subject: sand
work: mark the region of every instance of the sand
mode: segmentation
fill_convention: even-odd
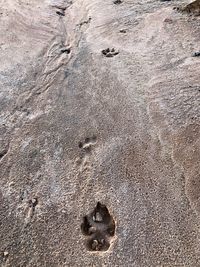
[[[200,164],[200,58],[197,54],[200,50],[200,18],[193,12],[185,12],[186,1],[130,0],[115,1],[101,0],[74,0],[70,1],[58,0],[0,0],[0,183],[0,266],[5,267],[53,267],[76,266],[99,267],[103,266],[118,267],[200,267]]]

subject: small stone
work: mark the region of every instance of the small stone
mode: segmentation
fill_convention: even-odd
[[[93,220],[96,222],[102,222],[103,220],[103,219],[100,213],[99,212],[95,212],[97,213],[93,216]]]
[[[92,241],[92,245],[91,246],[93,250],[97,250],[98,246],[98,239],[97,241],[96,239]]]
[[[33,197],[32,202],[34,205],[37,201],[37,199],[35,198],[34,199]]]
[[[4,251],[3,255],[4,253],[4,257],[8,257],[9,253],[8,251]]]
[[[101,244],[104,245],[105,243],[105,239],[101,239]]]
[[[89,234],[91,234],[95,233],[97,229],[94,227],[90,227],[89,230]]]

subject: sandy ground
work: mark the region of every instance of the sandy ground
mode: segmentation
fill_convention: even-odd
[[[64,266],[157,267],[200,267],[200,164],[200,57],[191,56],[200,50],[200,17],[179,13],[173,8],[183,4],[183,1],[133,0],[124,0],[121,4],[106,0],[0,0],[0,205],[0,266],[5,267],[60,267]],[[94,251],[87,246],[92,230],[99,232],[94,243],[102,242],[103,249]],[[95,207],[99,201],[104,209],[104,215],[96,213]],[[83,220],[90,220],[91,224],[83,231]],[[109,227],[112,223],[112,233]]]

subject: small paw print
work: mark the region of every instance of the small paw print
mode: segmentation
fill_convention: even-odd
[[[80,149],[84,150],[86,152],[90,152],[93,145],[95,145],[96,141],[97,141],[97,137],[95,136],[91,136],[93,137],[86,137],[84,141],[82,142],[81,140],[78,145]]]
[[[102,49],[102,54],[106,57],[113,57],[119,54],[119,51],[116,51],[113,47],[112,49],[108,48],[103,50]]]

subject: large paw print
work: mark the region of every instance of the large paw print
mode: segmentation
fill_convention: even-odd
[[[83,221],[81,225],[81,227],[82,233],[88,237],[86,241],[86,248],[90,251],[106,251],[110,247],[110,243],[115,234],[115,222],[113,218],[110,214],[106,206],[98,202],[94,210],[89,214],[83,217]]]

